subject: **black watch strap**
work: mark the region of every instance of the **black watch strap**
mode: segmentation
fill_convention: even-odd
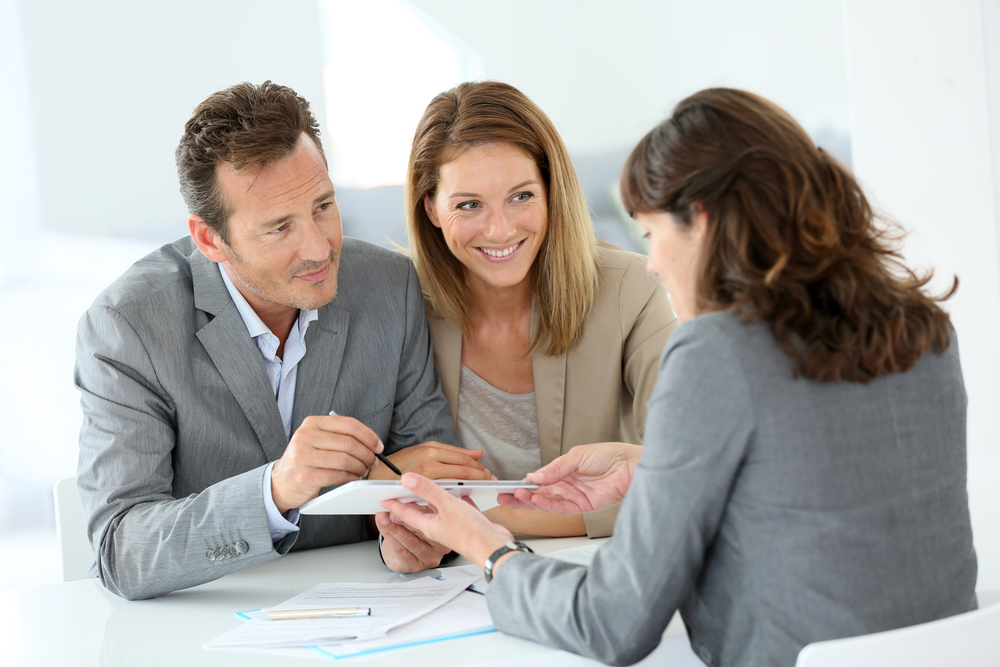
[[[518,541],[507,542],[488,557],[484,565],[484,572],[486,583],[490,583],[493,577],[492,571],[498,559],[508,552],[516,551],[520,551],[528,553],[534,553],[532,549],[522,542]]]

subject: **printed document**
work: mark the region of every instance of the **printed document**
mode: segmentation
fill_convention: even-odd
[[[457,597],[426,615],[410,623],[392,630],[387,636],[370,640],[318,646],[314,647],[317,651],[336,658],[340,658],[393,648],[398,648],[493,631],[495,627],[487,607],[484,595],[465,590]]]
[[[367,607],[371,609],[371,616],[271,621],[263,617],[255,617],[236,628],[206,643],[205,649],[296,647],[357,640],[368,640],[385,636],[388,631],[426,615],[456,597],[473,582],[473,578],[463,578],[442,580],[425,577],[405,582],[386,584],[343,583],[321,584],[275,607],[260,611],[325,609],[330,608]]]

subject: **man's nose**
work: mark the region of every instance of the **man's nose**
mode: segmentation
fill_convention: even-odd
[[[304,227],[304,231],[299,250],[299,257],[304,260],[319,261],[323,261],[329,256],[330,250],[330,243],[325,233],[315,221],[310,221]]]

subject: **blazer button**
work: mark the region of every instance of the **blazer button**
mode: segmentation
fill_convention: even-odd
[[[206,551],[206,556],[210,561],[214,561],[216,557],[213,550],[210,549]]]

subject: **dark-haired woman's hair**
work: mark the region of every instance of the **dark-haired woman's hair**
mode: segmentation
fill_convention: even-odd
[[[819,147],[785,111],[757,95],[732,89],[706,89],[680,102],[670,117],[643,138],[629,157],[622,175],[623,202],[629,213],[668,211],[680,225],[690,225],[693,215],[703,210],[708,216],[697,281],[695,307],[698,312],[732,309],[746,320],[768,320],[782,349],[794,358],[794,373],[818,381],[870,381],[881,374],[908,370],[929,348],[941,352],[950,345],[952,330],[949,316],[937,305],[957,290],[957,277],[948,293],[935,298],[922,292],[932,274],[918,275],[904,266],[897,248],[900,235],[895,224],[878,220],[852,174]]]

